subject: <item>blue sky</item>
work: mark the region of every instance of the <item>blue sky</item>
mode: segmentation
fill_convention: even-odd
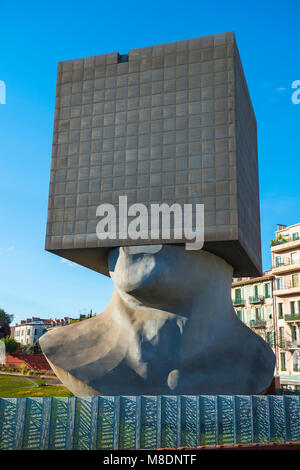
[[[115,2],[89,1],[8,1],[2,0],[0,4],[1,12],[0,47],[0,79],[6,83],[8,101],[0,106],[0,167],[1,171],[0,200],[0,307],[15,315],[15,321],[30,315],[48,317],[69,315],[76,317],[85,311],[101,312],[107,304],[112,292],[112,280],[85,268],[64,262],[58,257],[44,251],[44,245],[52,138],[57,61],[117,51],[127,53],[129,49],[228,31],[235,32],[258,124],[259,164],[263,266],[264,270],[270,267],[270,242],[278,223],[291,225],[300,221],[299,148],[299,128],[300,106],[292,103],[292,81],[300,79],[299,21],[300,5],[299,0],[223,1],[139,1]]]

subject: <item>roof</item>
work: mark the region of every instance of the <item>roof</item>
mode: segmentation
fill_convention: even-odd
[[[233,283],[232,284],[233,287],[241,285],[250,284],[258,282],[268,280],[266,279],[270,279],[270,280],[274,278],[274,275],[272,274],[262,276],[253,278],[246,280],[237,281]]]
[[[276,234],[282,232],[289,231],[287,230],[291,229],[295,227],[299,227],[300,229],[300,223],[295,224],[290,226],[287,226],[284,228],[280,230],[276,230],[275,232]]]

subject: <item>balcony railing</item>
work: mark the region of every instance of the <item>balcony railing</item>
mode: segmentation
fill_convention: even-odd
[[[285,243],[287,243],[292,241],[294,241],[289,238],[278,238],[280,239],[272,240],[271,241],[271,246],[275,246]]]
[[[256,319],[254,320],[250,320],[250,327],[257,328],[265,328],[266,324],[266,322],[264,320],[260,319]]]
[[[300,314],[291,314],[289,315],[285,315],[284,318],[286,322],[300,322]]]
[[[252,305],[253,304],[263,303],[264,299],[264,297],[262,296],[251,296],[249,297],[249,301]]]
[[[285,281],[284,284],[280,285],[277,285],[276,291],[277,290],[282,290],[294,288],[300,288],[299,283],[295,282],[294,284],[293,282],[289,280],[290,281]]]
[[[233,305],[236,306],[241,306],[245,305],[245,300],[241,298],[235,298],[233,301]]]
[[[286,340],[279,340],[279,347],[282,349],[294,350],[300,348],[300,341],[298,340],[292,340],[294,341]]]
[[[279,268],[287,266],[291,266],[295,265],[300,264],[300,260],[298,258],[296,259],[291,260],[291,258],[283,258],[281,262],[277,261],[272,265],[273,269]]]

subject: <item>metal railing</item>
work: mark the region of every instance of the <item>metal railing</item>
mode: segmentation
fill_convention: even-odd
[[[257,319],[253,320],[250,320],[250,327],[265,328],[266,326],[266,321],[265,321],[261,319]]]
[[[283,285],[282,283],[282,286],[278,286],[278,284],[276,290],[280,290],[294,288],[300,288],[300,287],[299,283],[293,283],[292,281],[288,280],[289,281],[285,281]]]
[[[300,348],[300,340],[279,340],[279,347],[282,349],[290,349],[292,350]]]
[[[249,298],[249,302],[252,304],[263,303],[264,301],[264,296],[260,296],[258,295],[256,296],[250,296]]]
[[[286,322],[300,322],[300,314],[291,314],[289,315],[285,315],[284,318]]]
[[[282,258],[282,261],[280,262],[276,261],[274,265],[273,263],[273,269],[274,269],[286,266],[291,266],[296,265],[300,263],[300,260],[298,259],[293,260],[290,258]]]
[[[300,396],[295,395],[275,396],[212,396],[198,395],[196,396],[129,396],[106,397],[36,398],[0,398],[0,450],[43,449],[147,449],[187,447],[263,443],[300,442]]]
[[[241,306],[245,305],[245,300],[242,298],[237,298],[233,299],[233,305],[236,306]]]

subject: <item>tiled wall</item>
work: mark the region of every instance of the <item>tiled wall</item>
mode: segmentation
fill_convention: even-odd
[[[234,62],[236,61],[233,32],[128,51],[128,62],[119,62],[118,52],[59,63],[58,73],[50,189],[46,248],[50,250],[93,248],[125,244],[118,240],[99,241],[96,236],[96,208],[100,203],[109,202],[117,206],[119,197],[126,194],[129,203],[140,202],[148,206],[152,202],[181,203],[202,203],[205,207],[205,241],[210,242],[238,240],[251,259],[248,263],[260,268],[260,240],[259,223],[256,139],[243,141],[250,149],[252,160],[243,152],[238,155],[236,142],[235,93],[235,81]],[[239,230],[238,200],[245,201],[237,192],[237,159],[244,160],[240,166],[248,175],[251,189],[249,194],[256,197],[248,200],[251,217],[240,216],[243,229]],[[251,126],[255,129],[255,116],[249,106],[239,127]],[[244,275],[249,267],[245,259]],[[134,243],[146,244],[144,239]],[[240,206],[244,213],[244,201]]]

